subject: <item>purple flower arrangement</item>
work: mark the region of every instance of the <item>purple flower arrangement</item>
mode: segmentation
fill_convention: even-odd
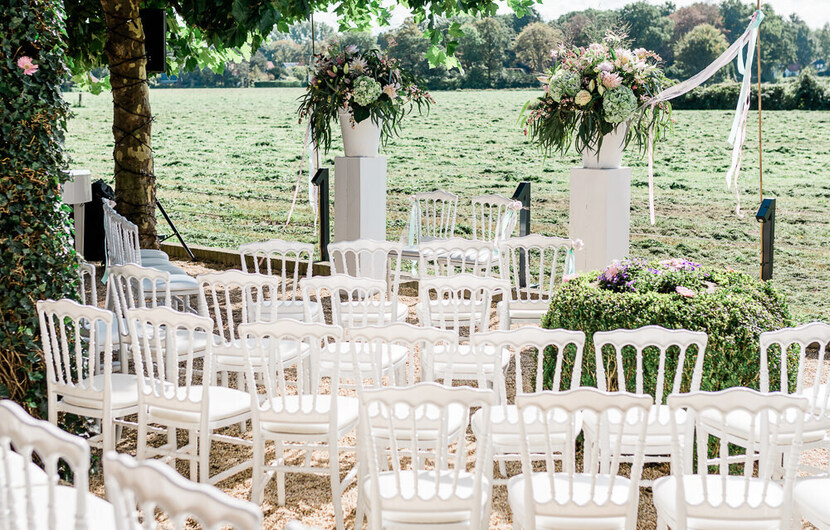
[[[631,292],[650,292],[671,293],[687,298],[693,298],[699,293],[708,291],[712,286],[711,275],[701,264],[680,258],[658,261],[649,261],[638,258],[632,258],[621,261],[615,261],[598,274],[597,281],[598,286],[602,289],[620,293]]]

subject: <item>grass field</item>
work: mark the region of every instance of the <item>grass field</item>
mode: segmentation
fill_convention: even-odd
[[[301,89],[152,90],[153,136],[159,196],[189,243],[234,248],[241,242],[277,237],[316,242],[305,181],[290,226],[283,232],[300,162],[304,129],[294,116]],[[550,235],[567,236],[569,168],[582,163],[575,155],[544,160],[515,125],[521,106],[535,93],[528,91],[462,91],[435,93],[436,104],[428,118],[410,118],[401,137],[388,143],[388,239],[399,238],[408,215],[408,194],[442,187],[466,198],[495,191],[510,196],[520,180],[532,181],[532,231]],[[734,113],[725,111],[677,111],[675,128],[669,139],[657,146],[655,161],[657,224],[651,227],[648,220],[646,164],[629,148],[625,162],[634,168],[632,198],[632,255],[644,257],[681,257],[759,274],[760,227],[753,217],[758,204],[757,114],[751,114],[741,188],[744,218],[736,217],[734,195],[725,189],[724,176],[732,153],[726,142]],[[764,188],[766,196],[777,197],[775,280],[789,298],[794,316],[798,322],[820,319],[830,322],[830,112],[765,112],[764,117]],[[84,96],[84,107],[74,107],[75,117],[70,120],[67,144],[75,168],[90,168],[98,176],[111,179],[111,96]],[[459,232],[469,232],[469,201],[459,205]],[[332,167],[337,150],[329,154],[325,164]],[[69,101],[77,102],[77,94],[68,94]]]

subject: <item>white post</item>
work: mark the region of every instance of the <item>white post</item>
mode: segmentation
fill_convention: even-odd
[[[85,211],[85,203],[92,201],[91,184],[91,171],[84,169],[81,170],[71,170],[66,172],[71,178],[62,185],[62,199],[64,203],[74,205],[75,249],[83,257],[84,251]]]
[[[631,168],[604,169],[582,168],[572,168],[570,176],[570,238],[581,239],[584,244],[583,250],[575,254],[575,267],[577,272],[584,272],[603,268],[616,259],[623,259],[629,255],[630,205]]]
[[[362,239],[386,240],[386,183],[387,161],[385,156],[375,157],[335,157],[334,242]]]

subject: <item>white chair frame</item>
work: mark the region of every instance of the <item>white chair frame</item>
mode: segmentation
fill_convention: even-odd
[[[78,277],[79,281],[78,288],[78,292],[81,303],[85,305],[98,306],[97,282],[96,273],[96,267],[91,263],[81,260],[78,266]],[[87,286],[89,286],[89,296],[87,296]]]
[[[671,434],[671,425],[683,420],[682,414],[672,415],[665,404],[666,389],[670,387],[669,394],[673,396],[682,392],[684,369],[691,361],[691,348],[696,347],[697,351],[688,392],[697,392],[700,388],[706,347],[708,338],[705,332],[668,329],[658,326],[645,326],[637,329],[621,329],[604,332],[596,332],[593,336],[596,363],[598,388],[608,391],[623,390],[640,394],[644,393],[643,355],[646,348],[654,348],[658,350],[659,357],[652,408],[649,413],[646,433],[644,462],[649,463],[670,462],[672,449]],[[626,387],[623,350],[627,345],[635,348],[634,363],[636,372],[634,389]],[[613,348],[617,375],[613,379],[606,375],[602,351],[606,345]],[[679,348],[676,371],[672,381],[666,382],[666,366],[670,348]],[[586,445],[601,443],[587,425],[584,431]],[[626,433],[627,444],[623,444],[623,450],[632,443],[633,433]],[[650,485],[651,481],[643,480],[642,485]]]
[[[239,390],[214,386],[215,372],[211,340],[205,342],[201,383],[196,381],[194,335],[211,333],[213,321],[207,317],[177,312],[168,307],[130,309],[127,314],[133,342],[132,348],[139,380],[139,393],[137,457],[142,460],[152,456],[160,456],[174,465],[178,459],[190,462],[190,477],[202,483],[215,484],[251,467],[250,462],[244,462],[210,477],[209,460],[212,441],[251,447],[251,442],[234,436],[215,434],[216,430],[235,424],[243,426],[251,417],[248,394]],[[168,430],[168,442],[160,447],[148,447],[147,434],[150,424],[164,425]],[[177,428],[189,432],[189,443],[183,447],[178,447],[176,435]],[[171,366],[183,357],[184,366],[181,374]],[[162,352],[180,352],[174,359]]]
[[[472,217],[473,239],[477,240],[493,242],[496,249],[500,242],[511,237],[518,223],[518,213],[522,208],[521,202],[496,194],[475,196],[471,201],[472,207]]]
[[[249,502],[234,498],[212,486],[195,483],[186,479],[164,464],[151,460],[140,463],[130,456],[107,452],[104,456],[105,479],[108,499],[113,503],[117,515],[115,530],[134,530],[138,528],[168,528],[161,523],[154,525],[156,509],[161,510],[176,530],[188,528],[188,519],[195,520],[204,530],[223,530],[227,524],[238,530],[260,530],[262,523],[262,513],[259,507]],[[139,520],[139,510],[143,516],[144,524]]]
[[[343,328],[317,323],[281,320],[271,323],[242,324],[238,328],[243,340],[250,393],[254,439],[253,475],[251,497],[255,503],[262,503],[265,487],[272,477],[276,474],[279,506],[285,505],[285,472],[327,474],[330,478],[336,525],[339,530],[344,529],[344,518],[341,499],[343,491],[356,478],[356,467],[349,471],[344,479],[340,480],[340,456],[342,451],[355,451],[352,447],[339,446],[339,442],[357,426],[357,399],[339,395],[339,363],[333,363],[332,373],[323,375],[318,363],[329,341],[334,341],[336,348],[343,337]],[[283,348],[290,342],[305,343],[310,349],[310,363],[303,363],[294,353],[298,346],[291,348],[287,356],[283,356]],[[285,449],[305,451],[305,457],[301,465],[288,465],[284,458]],[[329,454],[329,467],[312,466],[311,456],[313,450],[327,450]],[[274,442],[277,458],[270,465],[264,462],[266,441]],[[257,375],[254,369],[259,366],[265,367],[260,373],[263,381],[264,395],[259,393],[254,382]],[[330,377],[328,393],[322,393],[322,377]],[[290,372],[291,368],[297,372],[293,378]]]
[[[112,335],[114,315],[109,311],[95,307],[81,305],[71,299],[38,301],[37,306],[43,351],[47,374],[48,415],[50,423],[57,426],[59,412],[70,413],[101,420],[101,434],[87,440],[92,445],[102,447],[105,452],[114,450],[119,433],[116,429],[116,420],[138,412],[137,377],[133,375],[112,373],[113,341]],[[118,391],[119,401],[114,401],[114,391]]]
[[[550,300],[555,288],[562,284],[562,279],[571,269],[575,244],[573,240],[534,234],[508,239],[499,243],[498,254],[500,261],[499,270],[502,278],[510,281],[512,287],[510,304],[501,304],[498,308],[500,329],[510,329],[511,323],[520,323],[539,324],[550,308]]]
[[[478,351],[508,351],[515,364],[515,387],[516,396],[528,393],[525,388],[529,387],[531,392],[544,392],[544,366],[546,351],[552,347],[556,356],[551,391],[560,392],[578,388],[581,384],[583,353],[586,337],[582,331],[554,330],[528,326],[512,330],[501,330],[474,334],[471,339],[473,348]],[[520,461],[519,440],[519,417],[516,405],[507,402],[506,382],[499,370],[495,385],[501,399],[499,404],[491,408],[492,416],[487,420],[479,410],[473,415],[471,426],[476,437],[480,436],[485,430],[489,431],[493,446],[494,457],[503,478],[493,478],[493,484],[507,484],[508,476],[506,462]],[[527,375],[522,368],[521,355],[528,348],[536,349],[535,371]],[[574,357],[569,388],[563,388],[562,381],[566,352],[573,351]],[[538,460],[545,459],[545,447],[535,444],[531,458]],[[532,434],[540,435],[537,428]]]
[[[777,394],[762,393],[745,388],[733,388],[718,392],[697,392],[668,396],[667,405],[673,413],[683,411],[690,420],[681,425],[673,421],[672,475],[656,479],[653,486],[654,502],[658,516],[657,529],[698,527],[704,521],[712,528],[748,528],[750,523],[757,528],[785,528],[790,526],[792,511],[792,490],[796,472],[803,421],[809,404],[806,398]],[[750,423],[745,455],[730,455],[731,437],[722,435],[736,414],[748,415]],[[719,438],[718,454],[713,460],[708,457],[710,433]],[[779,477],[781,466],[781,443],[792,438],[783,465],[783,475]]]
[[[419,254],[418,245],[427,241],[452,238],[455,232],[458,196],[442,190],[412,194],[409,198],[411,206],[410,217],[407,224],[407,231],[402,235],[401,240],[404,244],[403,255],[404,259],[417,260]]]
[[[461,273],[468,273],[483,277],[489,277],[493,271],[493,266],[498,264],[497,255],[491,242],[458,238],[443,239],[427,241],[419,245],[419,262],[418,271],[421,278],[440,276],[450,276]]]
[[[647,396],[628,393],[609,393],[593,388],[581,388],[562,392],[544,392],[517,395],[516,402],[519,417],[520,447],[523,472],[508,481],[508,496],[514,519],[514,528],[617,528],[631,530],[636,529],[639,498],[639,481],[643,465],[643,441],[651,399]],[[634,448],[629,478],[620,476],[623,431],[612,427],[609,416],[614,411],[635,431],[639,431],[639,441]],[[586,446],[583,454],[581,471],[577,468],[576,439],[589,414],[595,420],[594,430],[601,434],[606,451],[591,450]],[[537,461],[540,453],[544,458],[545,470],[534,472],[533,462]],[[561,455],[562,471],[556,472],[557,455]]]
[[[15,530],[22,528],[33,530],[73,529],[80,530],[114,528],[115,522],[113,506],[89,492],[90,448],[83,439],[69,434],[48,422],[34,419],[13,401],[0,401],[0,465],[4,466],[0,474],[0,530]],[[59,461],[64,462],[72,473],[74,483],[70,486],[60,484]],[[42,471],[31,459],[36,454],[46,467]]]
[[[408,528],[426,524],[438,528],[484,528],[488,525],[491,504],[489,478],[491,467],[490,445],[486,437],[477,441],[473,470],[468,472],[466,464],[468,454],[466,440],[463,436],[454,444],[449,424],[450,406],[462,407],[468,420],[470,407],[481,406],[486,414],[496,399],[492,391],[465,387],[447,387],[432,383],[420,383],[409,387],[366,390],[361,397],[359,439],[360,461],[363,468],[355,526],[361,527],[366,514],[371,529],[390,528]],[[429,432],[438,435],[422,437],[419,422],[429,422]],[[427,408],[439,411],[438,418],[427,418]],[[408,469],[404,469],[403,462],[408,462]],[[439,480],[443,487],[434,487]]]

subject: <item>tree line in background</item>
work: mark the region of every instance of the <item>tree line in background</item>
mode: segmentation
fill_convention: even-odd
[[[608,31],[625,32],[632,47],[643,47],[661,54],[669,77],[681,79],[690,77],[710,63],[743,33],[754,7],[740,0],[723,0],[719,4],[699,2],[678,9],[671,1],[657,6],[639,0],[616,10],[587,10],[571,12],[545,23],[533,8],[521,19],[514,14],[478,19],[463,17],[440,20],[436,29],[449,36],[454,23],[463,30],[463,36],[451,36],[460,67],[432,66],[428,59],[429,40],[424,38],[425,24],[408,19],[399,27],[377,35],[367,32],[337,33],[332,27],[319,22],[314,25],[314,40],[309,21],[293,25],[287,34],[276,32],[246,61],[228,63],[220,72],[205,69],[182,73],[177,77],[157,79],[156,86],[202,87],[277,86],[301,86],[305,83],[313,47],[318,51],[333,44],[355,44],[361,49],[382,48],[424,80],[429,89],[529,87],[537,85],[536,74],[552,65],[551,52],[561,44],[583,46],[603,38]],[[825,62],[830,60],[830,23],[814,31],[797,15],[784,16],[775,13],[771,6],[763,5],[765,17],[762,27],[762,81],[773,82],[792,76],[809,67],[821,74],[830,74]],[[734,67],[723,69],[714,82],[734,79]]]

